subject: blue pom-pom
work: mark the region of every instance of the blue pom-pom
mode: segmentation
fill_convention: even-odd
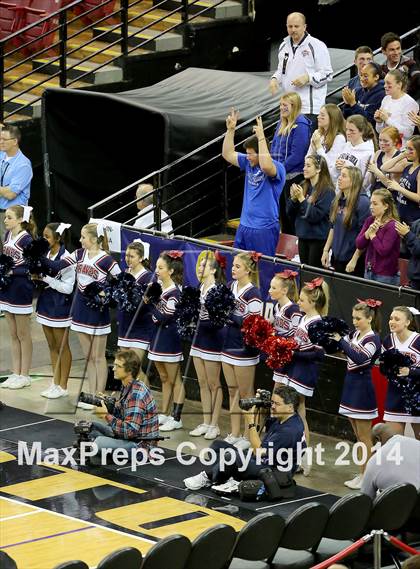
[[[157,304],[159,301],[162,294],[162,288],[159,282],[153,282],[149,284],[148,283],[145,293],[144,293],[147,298],[149,303],[152,304]]]
[[[44,274],[44,269],[42,261],[47,255],[49,251],[49,243],[44,237],[40,237],[34,240],[22,249],[22,254],[26,265],[30,274]]]
[[[109,307],[111,300],[111,288],[108,283],[103,283],[93,282],[85,287],[83,294],[85,298],[85,302],[88,307],[101,312],[107,307]]]
[[[326,316],[309,324],[308,329],[308,335],[311,342],[316,345],[323,347],[327,353],[336,353],[340,348],[338,343],[339,342],[331,338],[331,334],[338,333],[342,338],[349,333],[349,328],[347,324],[344,320],[338,318]]]
[[[192,339],[196,330],[200,309],[200,289],[193,287],[187,286],[182,289],[179,301],[176,306],[176,321],[178,333],[182,339]]]
[[[218,284],[209,290],[206,296],[205,303],[205,307],[208,313],[211,324],[216,328],[222,328],[230,321],[230,317],[236,305],[236,300],[231,290],[225,284]]]
[[[412,363],[410,357],[407,355],[402,353],[398,350],[394,348],[385,351],[379,356],[380,368],[380,372],[387,377],[387,378],[396,382],[400,382],[401,378],[398,376],[399,372],[399,368],[404,367],[410,367]]]
[[[9,274],[12,270],[14,266],[14,261],[12,257],[8,255],[4,254],[0,254],[0,291],[5,290],[10,284],[12,279]]]

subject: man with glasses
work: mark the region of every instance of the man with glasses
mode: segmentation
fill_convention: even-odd
[[[2,251],[3,243],[5,234],[4,217],[6,209],[15,205],[27,206],[30,195],[30,186],[33,175],[32,166],[30,161],[20,150],[19,145],[21,138],[20,130],[17,126],[9,125],[4,125],[0,133],[0,251]]]
[[[293,387],[280,385],[274,388],[271,398],[271,406],[270,415],[265,423],[265,436],[261,439],[255,421],[256,412],[255,408],[243,412],[248,430],[252,456],[244,469],[246,456],[232,445],[222,440],[214,441],[210,448],[218,457],[214,464],[200,474],[184,479],[185,486],[191,490],[197,490],[206,486],[219,485],[217,490],[230,491],[238,484],[237,480],[258,479],[260,470],[270,467],[285,471],[292,475],[297,469],[298,464],[299,452],[306,448],[303,422],[297,411],[299,404],[299,395]],[[221,467],[224,460],[224,468]],[[219,486],[226,482],[223,487]]]

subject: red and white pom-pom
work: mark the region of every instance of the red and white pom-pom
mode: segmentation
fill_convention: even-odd
[[[261,346],[269,336],[275,333],[273,325],[266,320],[260,315],[250,315],[243,321],[242,332],[245,344],[252,347],[261,348]]]
[[[266,360],[266,365],[272,369],[277,369],[283,367],[291,362],[293,355],[293,350],[297,349],[297,344],[295,340],[291,338],[286,338],[279,336],[269,336],[261,347],[261,350],[268,356]]]

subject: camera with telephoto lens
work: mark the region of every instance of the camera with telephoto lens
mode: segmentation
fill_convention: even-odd
[[[262,408],[265,409],[271,409],[271,395],[270,391],[266,390],[259,390],[259,397],[248,398],[239,400],[239,406],[241,409],[246,411],[250,409],[254,406],[258,409]]]
[[[81,392],[79,397],[79,401],[88,404],[93,405],[97,407],[101,407],[103,401],[108,411],[108,412],[112,414],[116,403],[116,398],[108,396],[101,396],[88,393]]]

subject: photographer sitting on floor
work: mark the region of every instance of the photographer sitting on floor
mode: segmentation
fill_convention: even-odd
[[[306,448],[303,421],[297,413],[299,402],[299,395],[293,387],[278,385],[274,389],[270,399],[261,398],[256,405],[243,411],[248,427],[252,453],[248,464],[245,468],[243,451],[222,440],[214,441],[210,448],[216,452],[218,459],[209,469],[197,475],[184,479],[185,486],[191,490],[197,490],[203,487],[222,484],[232,477],[232,484],[237,485],[237,480],[255,479],[260,477],[260,473],[262,469],[278,467],[279,470],[286,471],[292,476],[297,467],[298,451]],[[270,414],[265,423],[265,437],[261,440],[254,420],[259,408],[270,408]],[[247,400],[240,400],[240,406],[245,410]],[[223,490],[229,492],[228,483]],[[219,485],[218,490],[222,489]]]
[[[104,418],[107,424],[96,421],[92,423],[92,430],[90,434],[98,448],[97,455],[90,461],[94,464],[100,464],[102,449],[124,449],[129,450],[140,447],[147,449],[153,444],[146,440],[159,436],[157,410],[155,401],[148,387],[142,382],[136,379],[140,370],[141,362],[133,350],[116,352],[114,363],[114,377],[122,382],[120,397],[113,405],[106,406],[103,401],[102,405],[106,412]]]

